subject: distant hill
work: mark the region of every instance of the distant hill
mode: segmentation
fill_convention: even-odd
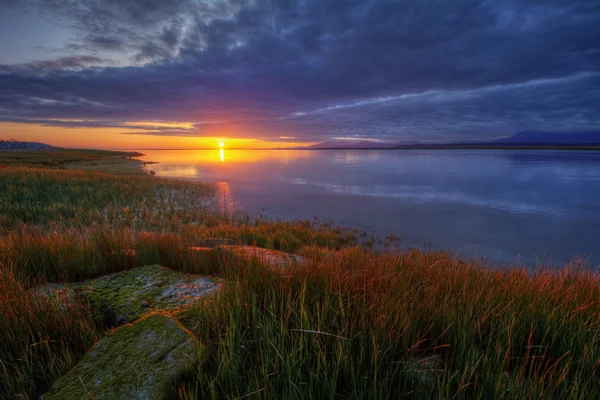
[[[0,140],[0,151],[12,151],[35,150],[49,150],[58,149],[58,148],[50,145],[38,142],[30,142],[11,140]]]
[[[556,132],[534,131],[523,131],[509,137],[502,138],[488,142],[438,142],[438,143],[414,141],[406,141],[394,143],[363,140],[362,141],[336,140],[327,141],[310,146],[309,148],[316,149],[369,149],[402,148],[406,149],[417,148],[429,149],[444,148],[495,148],[518,147],[591,147],[600,146],[600,132]]]
[[[533,131],[525,131],[517,133],[513,136],[496,140],[492,143],[507,145],[549,145],[574,146],[596,146],[600,145],[600,132],[555,132]]]
[[[409,149],[413,148],[432,149],[449,149],[472,148],[548,148],[556,147],[559,148],[594,148],[600,146],[600,132],[555,132],[533,131],[523,131],[509,137],[499,139],[489,142],[461,142],[439,143],[435,144],[431,143],[407,144],[403,143],[394,147],[398,148]]]

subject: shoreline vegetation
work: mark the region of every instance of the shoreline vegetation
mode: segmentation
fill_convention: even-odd
[[[0,398],[37,398],[77,365],[84,355],[115,326],[85,296],[39,295],[38,287],[74,283],[156,263],[182,273],[209,275],[228,282],[211,301],[202,302],[183,313],[168,316],[203,345],[197,359],[170,386],[170,397],[179,399],[212,398],[269,399],[273,398],[390,399],[400,398],[505,399],[592,399],[600,397],[600,276],[576,260],[559,268],[489,267],[483,263],[461,261],[444,252],[412,250],[400,253],[374,251],[375,240],[365,232],[337,227],[324,220],[284,222],[267,220],[222,207],[213,185],[156,178],[143,171],[135,153],[62,150],[47,152],[0,152]],[[259,260],[209,256],[203,252],[191,251],[201,238],[226,238],[241,244],[288,252],[305,258],[307,262],[276,271]]]

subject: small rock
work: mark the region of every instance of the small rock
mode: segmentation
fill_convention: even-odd
[[[256,247],[246,246],[220,246],[216,249],[221,251],[221,253],[227,253],[242,257],[248,260],[258,259],[268,264],[273,267],[284,269],[294,264],[300,264],[306,262],[306,258],[301,256],[274,250]]]
[[[127,323],[127,318],[123,315],[119,315],[117,318],[117,325],[123,325]]]
[[[141,304],[141,306],[146,308],[149,307],[149,303],[145,301],[142,301]]]
[[[429,385],[435,384],[440,375],[444,370],[441,356],[437,355],[420,359],[416,359],[409,363],[410,367],[406,374],[413,379]]]
[[[57,380],[43,398],[47,400],[106,399],[163,399],[168,397],[177,378],[186,371],[186,368],[197,363],[200,345],[192,335],[179,323],[171,318],[158,314],[151,314],[130,325],[126,325],[115,330],[96,344],[69,373]]]
[[[214,248],[219,246],[228,245],[238,245],[237,241],[227,238],[201,238],[196,241],[194,248]]]
[[[71,295],[71,291],[68,285],[61,283],[48,282],[50,283],[39,286],[30,289],[31,292],[39,296],[56,297],[67,297]]]

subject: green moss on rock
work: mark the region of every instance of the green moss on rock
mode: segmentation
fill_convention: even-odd
[[[107,322],[116,325],[134,321],[144,315],[156,310],[165,310],[173,313],[181,311],[197,303],[204,297],[216,292],[220,283],[211,277],[186,274],[157,265],[151,265],[104,276],[100,278],[83,282],[76,290],[79,295],[88,300],[93,308],[102,312]]]
[[[54,383],[48,393],[43,396],[44,400],[64,400],[93,398],[97,400],[102,399],[163,399],[169,395],[177,378],[183,374],[186,368],[197,363],[200,346],[193,336],[174,319],[160,314],[151,314],[134,323],[120,327],[109,334],[91,349],[74,369]]]

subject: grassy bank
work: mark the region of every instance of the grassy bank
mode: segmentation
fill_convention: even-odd
[[[539,270],[533,273],[518,268],[489,269],[484,265],[463,263],[444,253],[377,254],[369,250],[372,240],[359,231],[346,231],[319,220],[291,222],[266,221],[225,208],[214,186],[164,180],[146,176],[118,175],[92,171],[107,161],[83,161],[86,171],[75,170],[72,162],[40,168],[39,162],[10,165],[0,160],[0,207],[0,398],[33,397],[45,391],[53,380],[67,372],[105,331],[103,321],[82,302],[68,296],[39,297],[30,289],[41,282],[74,281],[156,262],[181,271],[216,274],[231,281],[215,301],[181,315],[180,319],[205,345],[205,361],[175,384],[173,398],[510,398],[597,398],[600,385],[598,368],[600,360],[600,278],[574,262],[558,271]],[[233,263],[231,259],[209,260],[187,250],[198,238],[225,237],[244,243],[302,254],[311,260],[308,265],[277,273],[257,262]]]

